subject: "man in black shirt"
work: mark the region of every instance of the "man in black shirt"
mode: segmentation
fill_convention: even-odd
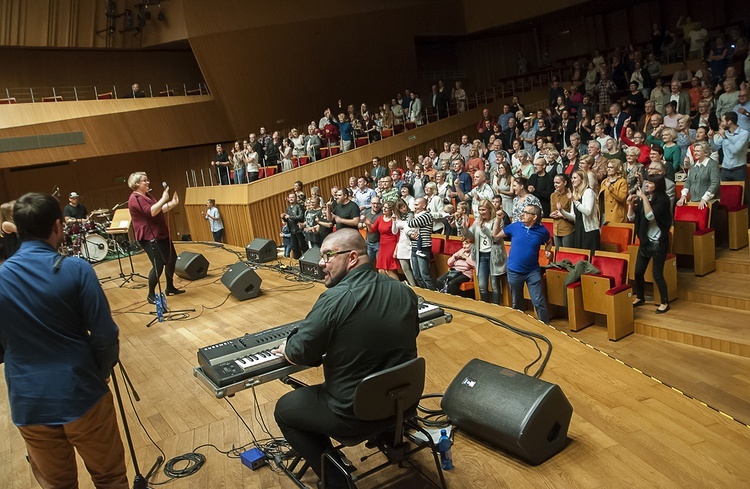
[[[322,243],[320,265],[324,270],[326,291],[321,295],[305,319],[297,325],[297,330],[276,350],[294,364],[310,366],[323,365],[325,383],[293,390],[281,397],[276,405],[275,416],[278,425],[286,439],[320,477],[321,471],[321,454],[332,447],[330,436],[351,437],[363,436],[379,429],[385,429],[394,421],[361,421],[354,416],[353,407],[354,392],[358,384],[369,375],[403,363],[417,356],[416,340],[418,329],[417,297],[411,289],[388,277],[374,272],[368,259],[366,243],[355,229],[343,229],[328,236]],[[332,468],[326,468],[326,488],[348,487],[341,473]]]
[[[222,144],[216,144],[216,154],[211,162],[211,166],[216,168],[219,176],[219,181],[220,185],[230,185],[229,172],[229,156],[223,149]]]
[[[64,208],[63,214],[66,222],[72,222],[76,221],[81,222],[86,220],[88,213],[84,205],[79,203],[80,195],[75,192],[71,192],[69,195],[69,203]]]
[[[336,200],[332,207],[333,220],[336,225],[336,229],[349,228],[358,229],[360,221],[360,211],[359,207],[355,202],[351,201],[348,188],[336,189],[334,196]]]

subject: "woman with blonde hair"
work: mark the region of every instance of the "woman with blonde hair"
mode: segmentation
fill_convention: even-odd
[[[623,176],[623,168],[621,160],[610,160],[607,165],[607,175],[601,184],[600,197],[602,199],[604,211],[602,218],[604,223],[622,223],[627,222],[627,202],[628,190],[627,181]]]
[[[629,192],[637,185],[639,185],[641,180],[639,178],[644,178],[646,174],[645,167],[640,163],[638,159],[642,151],[638,147],[630,146],[625,151],[626,162],[623,173],[626,180]]]
[[[592,253],[600,248],[600,243],[599,210],[595,193],[588,185],[586,175],[581,169],[572,174],[571,180],[572,186],[572,190],[568,191],[567,197],[571,200],[573,209],[572,213],[561,208],[561,212],[566,219],[575,221],[575,233],[574,244],[576,248],[584,249],[588,250]]]
[[[495,207],[489,199],[482,199],[477,207],[478,211],[473,224],[469,227],[466,220],[464,226],[464,235],[467,240],[474,244],[472,257],[475,264],[479,290],[481,301],[500,304],[501,283],[500,276],[505,274],[507,258],[503,238],[495,239],[493,235],[496,219],[501,219],[497,217]],[[491,279],[492,293],[490,297],[489,286],[490,277]],[[502,227],[502,222],[498,222],[498,226]]]
[[[554,178],[554,185],[555,191],[550,195],[551,210],[550,216],[553,220],[553,237],[556,250],[561,246],[568,247],[573,247],[575,238],[574,232],[575,230],[573,219],[566,218],[562,211],[565,210],[570,216],[573,212],[568,194],[570,187],[570,180],[567,174],[557,174]]]
[[[593,167],[595,160],[591,155],[583,155],[580,159],[578,169],[583,171],[587,178],[586,179],[589,187],[598,195],[600,188],[599,181],[596,174],[593,169]],[[569,178],[572,177],[572,172],[569,176]]]

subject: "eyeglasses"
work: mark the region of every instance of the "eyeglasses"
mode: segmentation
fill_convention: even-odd
[[[535,212],[531,212],[523,210],[522,210],[520,214],[521,215],[531,215],[536,216],[536,214]]]
[[[341,250],[339,251],[333,251],[322,253],[321,254],[321,261],[325,264],[327,264],[331,259],[337,255],[354,251],[355,250]]]

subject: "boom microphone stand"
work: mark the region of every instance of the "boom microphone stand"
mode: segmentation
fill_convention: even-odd
[[[130,455],[132,461],[135,474],[133,481],[133,489],[151,489],[148,483],[149,479],[156,474],[156,472],[161,466],[164,461],[164,457],[159,455],[149,471],[144,477],[140,472],[124,408],[120,392],[116,374],[116,369],[112,369],[111,377],[120,414],[123,425],[123,429],[125,433]],[[140,399],[121,362],[118,361],[120,371],[126,383],[126,388],[132,392],[134,398],[138,403]]]

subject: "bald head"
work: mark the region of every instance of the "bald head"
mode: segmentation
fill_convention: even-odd
[[[361,262],[369,262],[369,258],[367,254],[367,246],[365,240],[357,230],[349,228],[344,228],[328,235],[324,240],[320,249],[328,249],[337,251],[344,250],[349,250],[356,251],[359,257]]]

